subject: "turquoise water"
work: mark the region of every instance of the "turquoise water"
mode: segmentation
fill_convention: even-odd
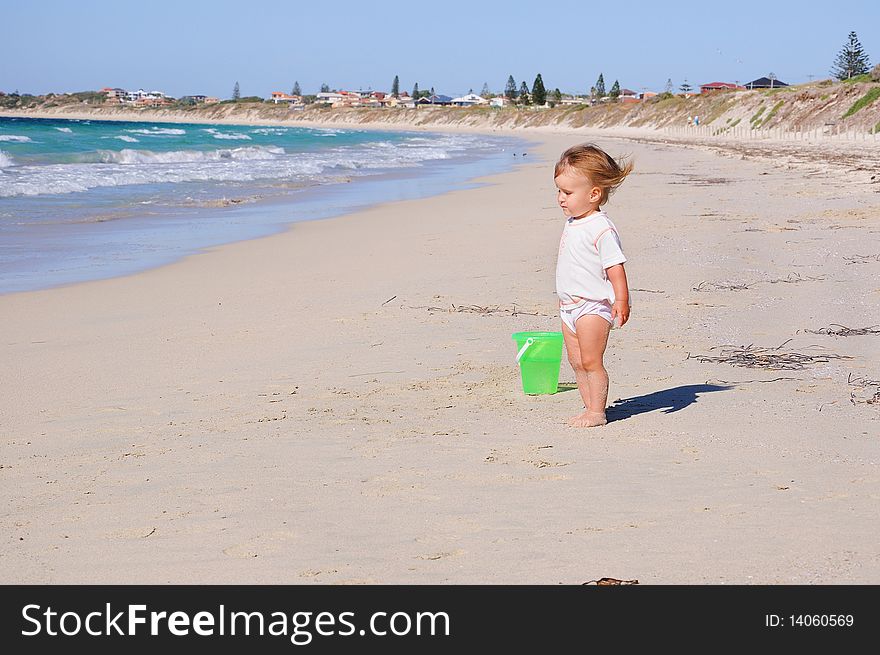
[[[474,177],[502,171],[514,164],[512,153],[526,148],[522,140],[470,134],[440,134],[311,128],[0,118],[0,293],[41,288],[129,273],[169,262],[207,247],[273,233],[293,222],[337,215],[379,202],[420,197],[460,187]]]

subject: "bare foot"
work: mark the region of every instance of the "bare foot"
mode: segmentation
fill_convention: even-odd
[[[569,427],[576,427],[580,428],[587,427],[595,427],[605,425],[607,422],[606,416],[604,412],[594,412],[587,410],[581,414],[570,419],[568,423]]]

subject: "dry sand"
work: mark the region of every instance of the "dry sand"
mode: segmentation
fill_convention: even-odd
[[[294,225],[282,235],[217,248],[166,267],[123,278],[0,297],[2,480],[5,498],[0,578],[5,583],[577,583],[606,576],[657,583],[880,583],[878,402],[880,335],[840,336],[806,333],[836,324],[857,328],[880,325],[880,197],[868,171],[808,148],[795,154],[621,139],[601,135],[532,133],[536,144],[513,172],[486,179],[483,186],[422,200],[397,203],[330,220]],[[614,154],[633,153],[637,169],[607,207],[622,233],[633,300],[632,321],[612,334],[606,361],[612,378],[608,426],[589,430],[567,428],[564,421],[581,408],[577,390],[539,397],[522,395],[511,332],[559,328],[554,293],[555,255],[563,217],[555,205],[551,163],[562,149],[589,136]],[[749,369],[694,357],[719,354],[718,345],[777,347],[780,353],[843,355],[793,370]],[[574,380],[566,362],[561,380]]]

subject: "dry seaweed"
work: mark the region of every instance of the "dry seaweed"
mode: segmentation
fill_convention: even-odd
[[[859,255],[858,254],[851,256],[844,256],[844,260],[845,260],[847,264],[859,264],[866,263],[869,261],[880,261],[880,254],[866,255]]]
[[[713,291],[738,291],[750,289],[757,284],[764,283],[774,284],[781,283],[795,283],[811,281],[819,281],[824,280],[826,276],[803,276],[798,273],[791,273],[784,278],[779,278],[767,280],[762,280],[746,283],[733,283],[725,281],[719,282],[709,282],[703,281],[691,290],[700,292]]]
[[[449,308],[433,306],[425,308],[430,312],[460,313],[495,314],[502,314],[510,316],[526,315],[533,316],[550,316],[540,312],[529,312],[518,309],[516,303],[509,306],[489,305],[491,306],[465,305],[458,305],[452,304]]]
[[[814,334],[820,334],[845,337],[854,336],[859,336],[875,334],[880,334],[880,326],[876,325],[862,328],[851,328],[837,324],[830,324],[830,326],[816,330],[805,329],[804,332]]]
[[[791,273],[785,278],[780,278],[766,281],[771,284],[782,283],[795,283],[809,281],[820,281],[825,279],[826,275],[814,276],[802,276],[798,273]]]
[[[851,404],[861,404],[880,405],[880,380],[874,380],[863,377],[854,376],[851,372],[848,376],[847,383],[856,389],[851,390],[850,397]]]
[[[770,370],[800,370],[814,364],[826,363],[834,359],[853,359],[849,356],[829,353],[812,354],[781,350],[791,339],[774,348],[767,348],[757,347],[752,344],[738,347],[729,345],[717,346],[710,349],[719,351],[719,355],[692,355],[688,352],[687,359],[696,359],[702,363],[724,363],[740,367]]]
[[[691,289],[694,291],[700,292],[721,290],[736,291],[747,290],[755,283],[742,284],[722,282],[715,283],[703,281]]]

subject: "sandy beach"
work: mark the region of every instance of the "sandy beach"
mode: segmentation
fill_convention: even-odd
[[[480,187],[386,205],[338,218],[297,224],[281,235],[229,245],[133,276],[0,297],[2,481],[7,503],[0,522],[7,541],[0,555],[0,578],[6,583],[495,583],[576,584],[606,576],[652,584],[795,584],[880,583],[877,503],[880,498],[880,363],[877,334],[822,334],[835,325],[856,329],[880,325],[877,156],[876,148],[689,144],[683,140],[611,136],[600,131],[517,131],[535,142],[512,172],[481,180]],[[631,322],[611,335],[606,361],[611,379],[609,425],[588,430],[565,427],[582,406],[572,383],[553,396],[526,396],[521,391],[512,332],[560,329],[554,290],[555,258],[563,219],[555,201],[551,164],[563,149],[584,139],[635,159],[636,170],[606,207],[622,234],[633,304]],[[780,370],[732,365],[749,348],[767,348],[798,367]],[[575,379],[564,361],[560,381]]]

